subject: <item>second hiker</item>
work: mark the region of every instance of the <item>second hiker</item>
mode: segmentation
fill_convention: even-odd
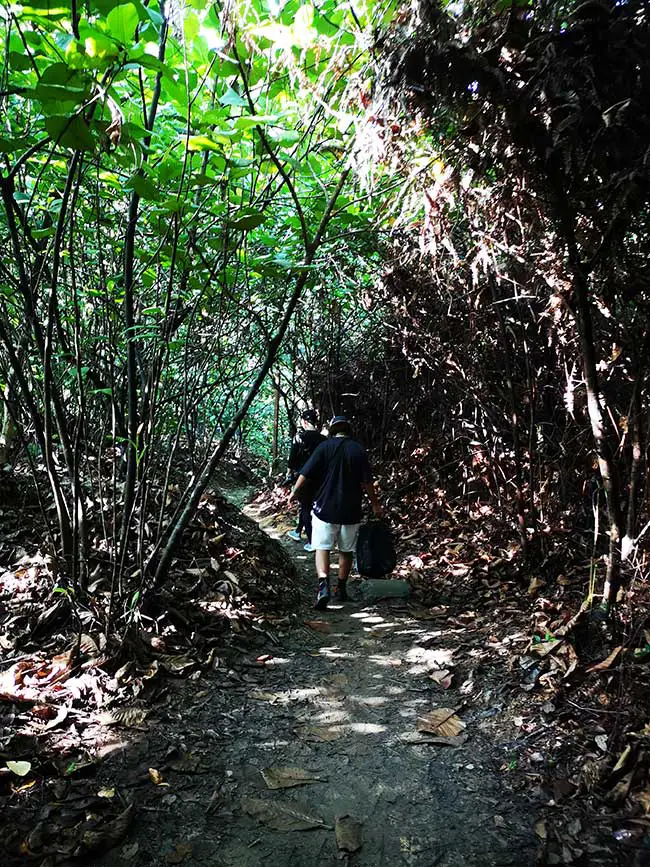
[[[302,413],[300,421],[300,427],[292,441],[288,462],[288,474],[287,481],[295,482],[303,466],[318,446],[325,441],[325,437],[315,428],[318,420],[315,410],[307,410]],[[296,498],[300,506],[298,522],[297,527],[286,534],[295,541],[301,541],[301,532],[304,527],[307,540],[305,550],[310,551],[314,550],[311,544],[312,526],[311,510],[315,491],[314,485],[304,485],[300,496]]]

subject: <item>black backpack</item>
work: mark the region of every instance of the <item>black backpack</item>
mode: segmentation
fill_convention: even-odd
[[[386,522],[378,520],[366,522],[360,527],[356,550],[357,562],[357,568],[360,575],[371,578],[380,578],[392,572],[395,567],[397,560],[390,528]]]
[[[319,432],[310,430],[306,431],[300,431],[296,434],[294,442],[294,451],[292,456],[295,462],[296,469],[299,473],[302,467],[307,461],[315,450],[325,439]]]

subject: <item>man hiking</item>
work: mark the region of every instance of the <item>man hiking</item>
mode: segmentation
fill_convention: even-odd
[[[325,437],[315,428],[318,420],[315,410],[307,410],[302,413],[300,421],[301,428],[296,434],[292,441],[288,462],[288,481],[295,482],[303,466],[318,446],[325,441]],[[314,550],[311,544],[312,526],[312,520],[311,513],[315,489],[313,485],[304,485],[300,496],[296,498],[300,505],[298,523],[295,529],[288,531],[287,535],[298,543],[301,539],[301,529],[305,529],[307,543],[304,547],[308,551]]]
[[[302,468],[289,497],[289,502],[298,497],[302,487],[311,482],[316,486],[312,515],[312,547],[316,550],[315,558],[318,581],[318,591],[315,606],[316,610],[326,610],[330,597],[330,583],[329,579],[330,551],[339,546],[338,583],[335,593],[339,601],[347,601],[346,584],[351,570],[362,514],[362,491],[366,492],[371,502],[374,514],[381,518],[382,510],[373,485],[370,465],[365,449],[351,437],[352,430],[348,418],[336,415],[329,424],[329,438],[319,445]]]

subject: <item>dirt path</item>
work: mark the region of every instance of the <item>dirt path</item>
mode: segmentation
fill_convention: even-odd
[[[160,769],[165,784],[143,787],[137,822],[125,843],[98,862],[107,867],[123,864],[176,864],[219,867],[321,867],[342,862],[361,867],[482,867],[535,864],[534,822],[539,804],[525,785],[519,792],[512,788],[513,776],[503,771],[504,752],[494,741],[494,711],[483,703],[475,706],[455,685],[445,691],[430,678],[431,671],[445,666],[459,646],[458,630],[439,628],[434,623],[416,619],[406,604],[383,602],[371,608],[352,602],[319,615],[312,611],[313,558],[287,539],[305,577],[305,598],[296,623],[273,640],[261,635],[259,647],[242,651],[238,664],[197,682],[181,684],[164,720],[125,751],[124,763]],[[467,741],[458,747],[416,742],[416,717],[439,707],[455,708],[466,726]],[[261,770],[288,767],[310,772],[320,780],[295,788],[268,789]],[[361,823],[363,845],[355,854],[337,853],[335,821],[345,814]],[[323,824],[309,830],[278,830],[268,825],[296,821],[289,809]],[[265,818],[254,814],[271,810]]]

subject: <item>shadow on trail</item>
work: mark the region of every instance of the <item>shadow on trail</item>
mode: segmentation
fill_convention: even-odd
[[[486,723],[493,721],[493,709],[474,703],[468,680],[479,680],[480,668],[466,666],[474,651],[462,631],[400,600],[367,607],[354,602],[317,613],[312,610],[314,584],[313,558],[283,536],[288,527],[271,525],[271,518],[259,522],[290,551],[303,577],[303,602],[295,616],[278,618],[274,631],[224,637],[215,670],[195,673],[194,678],[168,682],[168,694],[140,725],[108,733],[99,749],[103,761],[91,769],[92,779],[67,780],[63,810],[56,806],[54,790],[43,791],[42,798],[61,828],[85,818],[92,834],[92,815],[102,797],[123,806],[135,803],[134,816],[126,834],[112,841],[104,822],[102,843],[84,858],[40,860],[43,865],[88,863],[100,867],[184,865],[190,867],[331,867],[342,862],[361,867],[478,867],[535,864],[535,842],[532,829],[539,807],[522,778],[507,773],[503,753]],[[417,718],[442,708],[450,709],[465,726],[466,741],[453,746],[430,742],[417,729]],[[337,851],[336,819],[347,814],[360,823],[362,846],[355,852]],[[498,684],[491,684],[489,704],[501,707]],[[513,790],[515,778],[524,791]]]
[[[264,669],[256,673],[258,686],[229,693],[239,703],[232,711],[238,734],[222,753],[228,774],[215,815],[223,821],[215,851],[217,865],[321,867],[338,863],[333,829],[337,816],[352,815],[363,825],[363,847],[349,859],[360,867],[458,865],[526,865],[535,863],[535,843],[532,830],[537,809],[532,799],[510,790],[503,769],[503,754],[481,729],[486,712],[473,707],[457,689],[443,690],[434,678],[453,664],[460,640],[454,632],[417,619],[407,604],[395,601],[363,608],[359,604],[333,605],[323,614],[311,610],[314,586],[313,557],[285,538],[286,527],[268,518],[259,523],[292,552],[304,577],[305,596],[298,626],[285,634],[264,659]],[[457,748],[429,743],[416,727],[417,717],[441,706],[457,710],[467,728],[468,741]],[[289,770],[319,779],[299,787],[268,789],[262,772]],[[312,830],[286,830],[296,815],[313,820]]]

